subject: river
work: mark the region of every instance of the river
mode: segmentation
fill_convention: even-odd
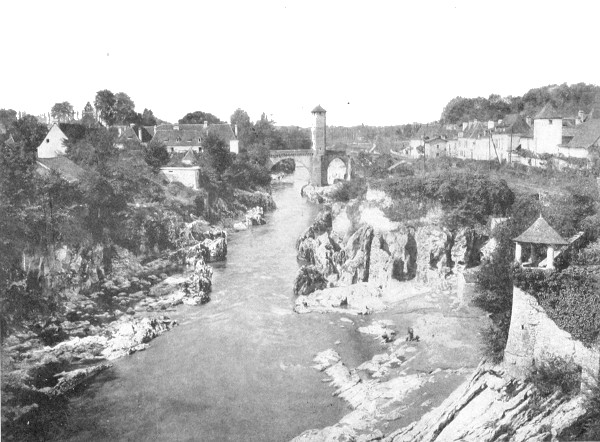
[[[292,310],[294,300],[292,286],[298,266],[295,256],[295,239],[313,220],[319,208],[300,198],[301,176],[291,185],[276,185],[272,194],[279,208],[267,215],[267,225],[232,234],[229,239],[227,262],[214,264],[212,301],[200,307],[183,306],[169,315],[180,321],[181,325],[151,342],[149,349],[115,361],[113,368],[99,376],[80,394],[71,400],[65,425],[57,440],[106,441],[126,440],[131,441],[286,441],[308,429],[332,425],[349,411],[347,404],[332,395],[334,389],[322,381],[325,376],[311,367],[315,353],[334,347],[351,366],[356,366],[380,350],[370,337],[362,336],[338,315],[296,315]]]

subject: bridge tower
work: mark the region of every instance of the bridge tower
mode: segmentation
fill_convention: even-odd
[[[313,121],[311,129],[311,135],[313,155],[312,165],[311,180],[312,184],[318,186],[327,185],[327,173],[326,164],[324,164],[324,159],[326,148],[326,110],[319,105],[311,111],[313,117]]]

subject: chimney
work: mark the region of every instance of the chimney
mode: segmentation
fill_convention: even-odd
[[[494,129],[495,125],[495,122],[493,120],[489,120],[487,124],[487,125],[488,130],[490,130]]]
[[[468,122],[463,122],[462,125],[462,129],[463,131],[467,128],[468,124]]]
[[[234,126],[234,133],[237,138],[238,136],[238,126],[236,123]]]
[[[526,122],[530,127],[532,124],[532,118],[529,116],[527,116],[526,118]]]
[[[584,114],[583,110],[579,110],[578,113],[578,117],[576,121],[576,124],[579,124],[584,122],[585,116],[585,112]]]
[[[204,120],[204,129],[207,129],[208,127],[208,121],[206,120]]]
[[[138,137],[140,141],[141,143],[142,141],[142,129],[140,126],[138,129]]]

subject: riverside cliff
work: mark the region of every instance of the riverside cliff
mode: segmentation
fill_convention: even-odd
[[[581,396],[556,393],[542,397],[531,383],[515,377],[502,366],[479,362],[483,359],[478,336],[489,323],[488,314],[471,305],[464,293],[465,274],[494,248],[494,242],[486,243],[486,232],[467,228],[450,231],[439,222],[443,213],[438,209],[430,210],[425,217],[408,225],[391,221],[383,212],[390,201],[384,193],[369,191],[362,202],[351,202],[347,205],[334,204],[298,240],[298,256],[308,264],[299,271],[295,287],[298,296],[294,310],[299,313],[324,312],[340,314],[344,322],[354,324],[353,315],[371,315],[369,325],[356,328],[360,333],[371,334],[387,350],[356,367],[347,366],[336,349],[328,349],[316,355],[314,368],[324,372],[335,394],[348,402],[353,410],[333,426],[304,432],[293,441],[439,441],[470,440],[474,441],[555,440],[581,421],[588,411]]]

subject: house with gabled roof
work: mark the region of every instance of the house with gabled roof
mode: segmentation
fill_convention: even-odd
[[[576,126],[569,132],[571,136],[568,142],[559,145],[559,154],[572,158],[588,158],[591,150],[598,149],[600,148],[600,119],[590,119]]]
[[[161,171],[166,177],[169,182],[179,182],[195,190],[199,190],[199,169],[196,154],[190,145],[186,152],[175,152],[171,153],[171,157],[167,165],[160,168]]]
[[[209,124],[206,122],[203,124],[163,124],[156,127],[155,133],[153,139],[165,144],[167,148],[170,152],[187,152],[190,148],[195,152],[200,152],[203,139],[210,134],[216,135],[229,146],[230,152],[239,153],[239,142],[236,134],[230,124]]]
[[[64,142],[68,139],[57,123],[54,123],[42,143],[38,146],[37,153],[37,165],[36,172],[43,176],[49,174],[52,170],[58,172],[62,178],[69,182],[75,182],[82,178],[86,172],[85,170],[70,160],[65,156],[66,148]]]
[[[66,147],[63,142],[67,140],[67,137],[64,132],[60,129],[58,123],[54,123],[51,127],[48,133],[37,149],[38,158],[53,158],[59,155],[64,155],[66,151]]]

